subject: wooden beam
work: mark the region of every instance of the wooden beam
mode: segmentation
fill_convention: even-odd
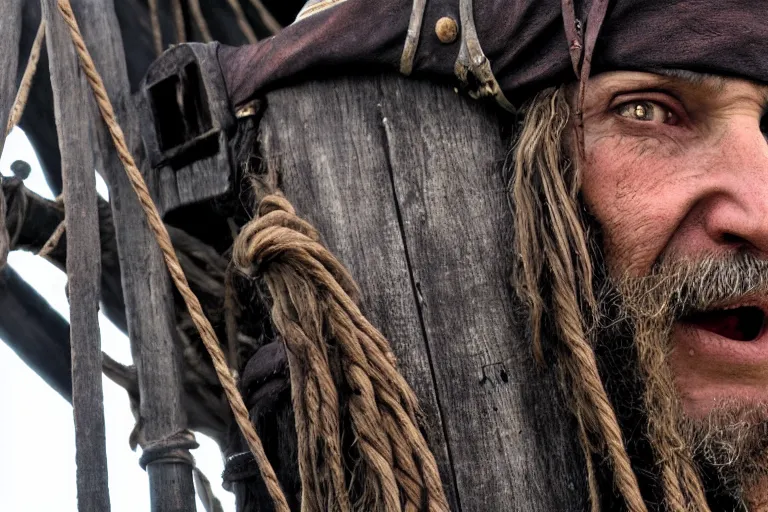
[[[93,102],[89,102],[96,135],[91,148],[97,168],[102,172],[109,187],[119,255],[129,337],[138,374],[141,401],[139,414],[143,436],[147,443],[159,442],[187,428],[187,418],[182,406],[181,357],[175,338],[175,317],[170,283],[161,253],[148,227],[138,201],[131,187],[113,144]],[[86,43],[104,82],[126,136],[128,145],[142,167],[143,151],[139,130],[138,110],[131,97],[123,44],[113,0],[75,0],[72,4]],[[195,499],[191,467],[175,458],[175,462],[159,461],[147,467],[150,483],[151,510],[157,512],[195,510]]]
[[[101,264],[96,186],[93,156],[91,152],[90,116],[88,110],[82,108],[90,93],[80,71],[68,30],[57,9],[55,0],[44,0],[43,10],[47,25],[47,44],[58,138],[62,157],[62,174],[69,246],[66,267],[68,278],[70,313],[73,409],[75,425],[78,509],[82,511],[110,511],[101,371],[102,361],[98,313]]]
[[[3,179],[2,190],[7,206],[6,222],[9,232],[16,234],[12,250],[22,250],[38,253],[50,238],[64,219],[64,209],[60,203],[44,198],[28,189],[18,177]],[[101,247],[101,282],[100,291],[101,303],[105,316],[123,332],[127,331],[118,255],[110,204],[98,197],[99,235]],[[65,270],[67,249],[67,235],[65,231],[57,243],[47,255],[47,259],[61,270]]]
[[[27,283],[11,267],[6,267],[0,274],[0,337],[23,361],[68,402],[72,403],[72,384],[69,336],[69,325],[65,319],[54,310],[42,296]]]

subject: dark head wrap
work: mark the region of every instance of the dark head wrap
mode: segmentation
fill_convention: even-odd
[[[311,0],[293,24],[272,38],[240,48],[221,47],[219,57],[231,101],[236,107],[269,90],[304,79],[352,73],[390,70],[458,83],[476,96],[493,96],[509,109],[543,88],[607,70],[680,69],[746,78],[754,81],[768,83],[768,3],[764,0],[319,0]],[[454,41],[434,29],[442,18],[443,28],[455,22],[459,34]]]

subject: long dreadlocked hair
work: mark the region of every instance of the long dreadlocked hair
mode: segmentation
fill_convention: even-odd
[[[512,154],[512,175],[510,193],[515,222],[515,244],[517,259],[513,275],[518,294],[528,307],[534,353],[539,361],[543,360],[542,335],[545,325],[559,341],[556,348],[566,387],[572,395],[572,408],[577,420],[586,461],[588,481],[593,512],[599,510],[598,488],[591,453],[604,453],[613,470],[615,486],[623,497],[630,511],[646,511],[645,505],[623,441],[617,418],[599,374],[592,339],[600,315],[593,285],[593,266],[584,212],[579,206],[580,176],[578,169],[567,157],[566,145],[570,111],[566,86],[542,91],[528,105],[524,122]],[[662,478],[662,486],[669,505],[681,502],[669,497],[680,494],[680,484],[691,484],[689,472],[681,482]],[[699,483],[692,494],[703,497],[680,510],[708,510]]]

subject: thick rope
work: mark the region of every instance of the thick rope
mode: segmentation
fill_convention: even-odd
[[[199,0],[189,0],[188,4],[193,18],[201,34],[203,41],[207,43],[211,42],[213,39],[206,20],[202,12]]]
[[[27,103],[33,79],[37,69],[45,36],[45,20],[43,19],[40,24],[33,44],[23,76],[8,119],[6,130],[6,137],[11,131],[20,121]]]
[[[227,0],[236,17],[236,20],[240,29],[243,33],[250,44],[254,44],[258,42],[258,38],[254,32],[238,0]]]
[[[160,247],[173,282],[183,299],[192,319],[211,358],[215,370],[242,433],[259,466],[265,484],[278,512],[289,512],[289,507],[273,469],[267,458],[260,440],[249,418],[248,411],[238,390],[233,376],[228,367],[214,329],[205,315],[199,301],[190,288],[179,261],[171,243],[170,237],[151,197],[146,184],[128,149],[123,131],[118,124],[103,82],[88,51],[76,20],[69,0],[58,0],[58,7],[68,27],[84,73],[92,89],[98,106],[111,135],[119,156],[147,219],[149,225]]]
[[[395,367],[395,359],[388,342],[364,317],[353,298],[358,295],[358,289],[350,274],[320,242],[316,230],[296,215],[292,205],[280,194],[271,194],[261,200],[257,217],[243,228],[233,247],[233,263],[241,272],[264,279],[273,301],[271,318],[287,347],[291,377],[293,401],[298,438],[303,510],[308,512],[366,510],[393,512],[426,510],[436,512],[449,510],[436,462],[418,426],[418,407],[416,395]],[[339,367],[343,386],[351,390],[347,411],[359,458],[349,465],[343,454],[339,396],[332,368]],[[360,496],[351,496],[344,479],[344,466],[352,466]]]

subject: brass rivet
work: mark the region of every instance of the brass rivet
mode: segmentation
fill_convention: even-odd
[[[441,43],[447,44],[452,43],[456,40],[458,33],[458,26],[456,21],[450,17],[442,17],[437,21],[435,29],[436,34]]]

